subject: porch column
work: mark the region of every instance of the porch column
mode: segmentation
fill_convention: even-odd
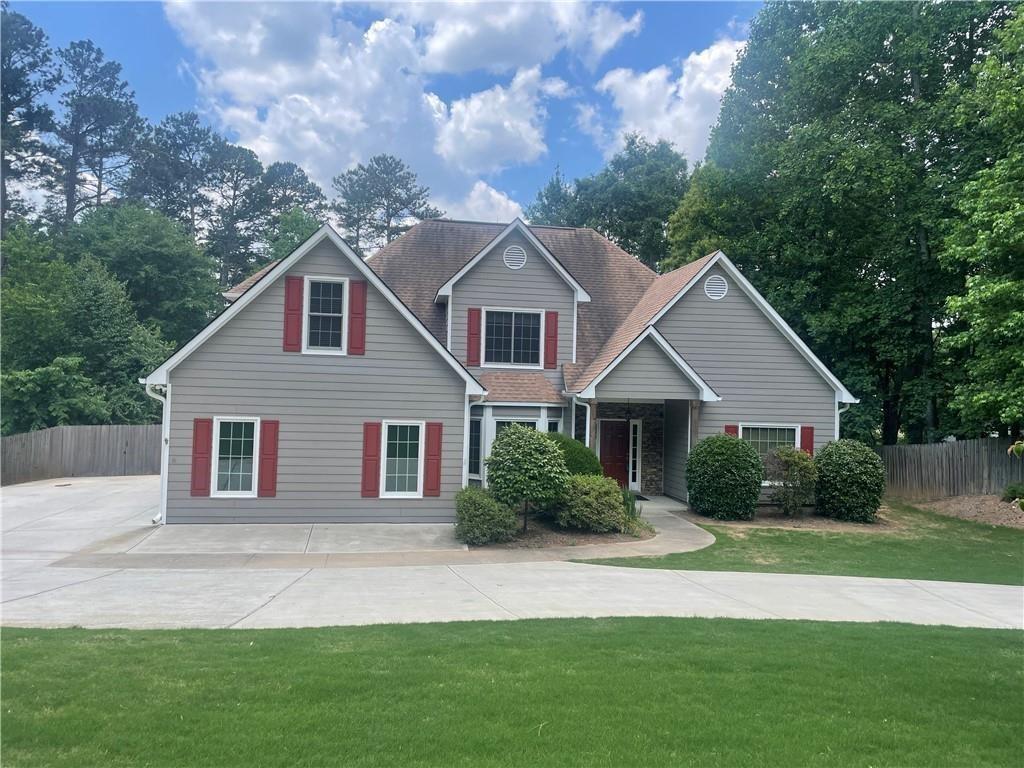
[[[698,441],[701,405],[701,400],[689,400],[689,435],[688,450],[694,446]]]
[[[596,399],[588,400],[589,410],[589,447],[596,452],[597,450],[597,435],[598,413],[598,403]]]

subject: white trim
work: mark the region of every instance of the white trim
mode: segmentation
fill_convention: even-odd
[[[485,404],[489,406],[502,407],[549,407],[553,408],[564,407],[561,403],[549,402],[525,401],[493,401],[487,400],[475,403],[477,405],[481,405]]]
[[[423,498],[423,485],[425,458],[424,454],[425,436],[425,422],[413,420],[382,420],[381,441],[380,498],[392,498],[419,499]],[[386,492],[387,444],[388,429],[392,426],[417,426],[419,430],[418,463],[417,470],[417,489],[416,493],[404,492]]]
[[[164,386],[164,395],[159,395],[151,388],[155,385],[145,384],[145,379],[138,379],[139,383],[144,385],[146,394],[161,403],[161,454],[159,515],[151,521],[155,523],[166,524],[167,518],[168,477],[169,459],[170,422],[170,406],[171,388],[170,384]]]
[[[506,247],[503,251],[502,258],[504,266],[511,270],[516,271],[525,267],[528,260],[528,253],[523,247],[517,244],[513,244]],[[511,251],[517,257],[521,254],[522,260],[517,266],[509,262],[509,255]]]
[[[446,302],[446,347],[450,352],[452,344],[452,302]]]
[[[508,235],[517,229],[552,267],[566,283],[572,287],[578,300],[585,302],[591,301],[591,297],[587,292],[536,237],[525,223],[518,216],[500,233],[443,285],[439,288],[435,297],[435,302],[451,295],[453,286],[492,250]]]
[[[145,378],[147,384],[166,384],[169,373],[245,307],[252,302],[298,262],[304,256],[323,240],[328,239],[346,257],[356,269],[413,327],[423,338],[458,374],[466,384],[466,394],[484,395],[487,391],[451,353],[400,300],[386,283],[357,255],[328,223],[321,228],[283,260],[212,321],[194,337]]]
[[[470,435],[471,405],[469,396],[465,397],[464,415],[462,469],[462,487],[468,486],[469,472],[469,449]]]
[[[576,297],[574,295],[573,306],[573,318],[572,341],[572,362],[574,365],[577,361],[577,329],[578,307],[578,302]]]
[[[260,417],[240,416],[230,415],[228,416],[215,416],[213,420],[213,428],[211,458],[210,493],[210,498],[257,498],[260,448]],[[229,423],[250,422],[254,423],[252,487],[250,491],[221,491],[217,490],[218,482],[219,444],[220,425],[225,422]]]
[[[482,481],[483,469],[483,451],[484,419],[483,415],[479,416],[470,416],[470,407],[467,407],[467,414],[465,436],[465,469],[464,473],[463,486],[467,486],[469,478]],[[478,474],[471,473],[469,469],[470,443],[470,424],[474,421],[480,422],[480,441],[478,462],[480,465]]]
[[[481,307],[481,325],[479,358],[481,368],[498,368],[528,370],[543,370],[545,355],[545,313],[544,309],[528,308],[500,307]],[[535,314],[539,316],[538,364],[506,363],[486,363],[486,340],[487,316],[488,312],[505,312],[525,314]]]
[[[347,356],[347,343],[348,319],[350,310],[349,303],[349,278],[345,277],[314,275],[304,275],[303,294],[302,337],[301,350],[303,354]],[[342,283],[341,348],[322,347],[308,347],[308,338],[309,308],[311,288],[311,282],[326,283]]]
[[[698,389],[700,400],[716,402],[722,399],[678,353],[657,329],[650,325],[643,331],[583,390],[579,394],[580,398],[593,399],[597,397],[596,388],[603,379],[622,362],[647,338],[652,339],[665,353],[676,366]]]
[[[630,419],[628,423],[629,437],[629,442],[627,460],[627,488],[638,493],[642,493],[642,461],[643,439],[643,419]],[[636,448],[636,483],[633,482],[633,451],[634,447]],[[636,445],[634,446],[633,433],[634,424],[638,427]]]
[[[709,260],[651,320],[648,325],[653,326],[715,265],[719,265],[778,329],[837,393],[840,402],[849,403],[859,402],[829,369],[820,360],[758,291],[753,286],[720,249],[715,252]]]

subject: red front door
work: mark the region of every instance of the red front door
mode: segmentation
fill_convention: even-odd
[[[614,478],[621,487],[626,487],[628,480],[628,430],[626,421],[601,421],[600,426],[600,454],[603,471],[606,476]]]

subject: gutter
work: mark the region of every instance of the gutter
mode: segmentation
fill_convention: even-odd
[[[581,406],[586,409],[584,444],[590,448],[590,424],[591,408],[590,404],[585,401],[579,399],[576,393],[563,392],[562,394],[570,399],[572,404],[573,410],[571,432],[572,436],[575,436],[575,415],[574,410],[576,406]]]
[[[152,518],[152,525],[162,524],[166,522],[166,511],[169,453],[169,433],[170,429],[169,410],[170,385],[158,385],[147,383],[145,379],[140,379],[138,383],[145,384],[145,391],[148,396],[161,403],[161,459],[160,482],[160,505],[158,514]],[[164,394],[158,393],[154,387],[163,386]]]

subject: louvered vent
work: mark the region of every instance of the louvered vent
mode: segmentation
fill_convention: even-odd
[[[728,285],[726,279],[720,275],[713,275],[708,277],[704,284],[704,291],[708,298],[716,301],[726,297],[728,290]]]
[[[509,268],[515,270],[521,269],[525,265],[527,258],[527,253],[521,246],[513,245],[506,248],[503,255],[504,264]]]

